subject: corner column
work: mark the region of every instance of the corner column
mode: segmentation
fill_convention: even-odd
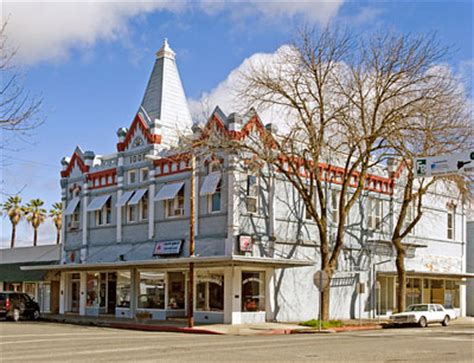
[[[80,258],[81,262],[85,262],[87,258],[87,252],[88,230],[88,213],[87,209],[89,201],[88,194],[89,194],[87,180],[83,183],[83,194],[82,203],[81,203],[83,207],[82,220],[82,245],[81,249]]]
[[[149,172],[149,177],[152,182],[149,184],[148,189],[148,239],[152,240],[154,237],[155,232],[154,231],[154,219],[155,203],[154,199],[155,195],[155,172],[154,168],[151,168]]]
[[[86,307],[87,287],[87,273],[83,271],[81,272],[80,273],[80,289],[79,310],[79,315],[84,316],[86,312]]]
[[[66,297],[67,293],[66,286],[66,282],[67,274],[63,272],[60,273],[60,277],[59,306],[59,314],[63,314],[65,313],[66,305]]]

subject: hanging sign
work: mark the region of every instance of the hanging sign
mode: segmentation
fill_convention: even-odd
[[[465,152],[447,155],[419,158],[415,159],[415,177],[419,178],[426,177],[454,175],[465,173],[469,173],[474,171],[474,150],[469,152]]]
[[[183,245],[183,240],[171,240],[167,241],[161,241],[156,243],[155,248],[153,254],[154,256],[169,255],[177,255],[181,253],[182,243]]]
[[[252,252],[253,248],[252,237],[250,236],[244,235],[240,235],[239,238],[239,250],[242,252]]]

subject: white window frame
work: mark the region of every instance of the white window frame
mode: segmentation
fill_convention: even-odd
[[[131,205],[127,204],[126,207],[126,213],[127,223],[136,223],[138,220],[138,211],[139,213],[138,206],[140,205]],[[131,214],[132,209],[134,212],[134,217],[132,220],[131,217],[132,212]]]
[[[455,215],[453,210],[447,212],[447,230],[446,228],[447,233],[446,238],[449,240],[454,240],[455,234]],[[451,221],[451,226],[450,224]]]
[[[127,172],[128,178],[128,184],[133,184],[137,183],[137,170],[130,170]],[[133,179],[135,180],[133,182],[132,180],[132,175],[134,175]]]
[[[138,215],[140,221],[144,221],[148,220],[149,203],[148,190],[143,196],[140,201],[138,205],[139,212]],[[144,208],[146,204],[146,209],[144,212]]]
[[[183,185],[176,195],[174,199],[169,199],[165,201],[165,217],[169,219],[183,217],[185,213],[185,189],[184,185]],[[181,212],[178,214],[170,214],[170,207],[174,211],[180,210]]]
[[[383,200],[369,195],[368,200],[368,219],[367,224],[368,222],[368,229],[376,231],[382,231],[383,227]],[[377,203],[379,206],[379,213],[377,216],[376,205]]]
[[[330,192],[330,205],[331,221],[334,225],[339,223],[339,203],[341,192],[340,190],[335,189],[331,189]]]
[[[140,171],[140,181],[143,182],[147,181],[149,177],[149,168],[147,167],[143,168],[141,168]],[[146,172],[146,177],[144,177],[144,173]]]
[[[258,199],[259,193],[259,178],[257,175],[251,174],[247,174],[246,183],[246,207],[247,213],[252,214],[258,214],[259,210],[259,197]],[[250,178],[255,178],[255,186],[254,184],[255,192],[251,194],[250,187]],[[250,200],[254,200],[255,206],[255,210],[250,210],[249,207],[249,202]]]
[[[210,214],[222,212],[222,178],[217,185],[215,193],[211,194],[208,195],[208,211]],[[219,194],[219,209],[217,210],[213,210],[213,197],[217,194]]]
[[[96,227],[108,226],[112,224],[112,205],[111,198],[109,198],[104,205],[100,210],[95,211],[95,223]],[[107,220],[107,216],[109,215],[110,217],[108,222]]]

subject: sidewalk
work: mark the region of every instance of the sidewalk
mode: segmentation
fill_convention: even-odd
[[[94,326],[121,329],[126,329],[146,331],[191,333],[198,334],[231,335],[271,335],[319,333],[316,329],[299,325],[296,323],[280,323],[272,322],[249,324],[229,325],[231,324],[196,324],[194,328],[188,328],[187,323],[185,319],[180,319],[161,321],[153,320],[141,321],[125,318],[115,318],[114,316],[96,317],[73,315],[43,314],[41,318],[45,321],[72,324]],[[340,328],[334,328],[322,331],[322,333],[330,333],[348,331],[381,329],[383,326],[376,321],[370,320],[363,320],[361,327],[358,320],[349,320],[344,322],[345,326]]]

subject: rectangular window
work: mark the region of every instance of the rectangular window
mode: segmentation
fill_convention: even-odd
[[[140,213],[140,220],[142,220],[143,221],[148,219],[148,191],[142,198],[139,205]]]
[[[136,171],[137,170],[130,170],[128,173],[128,182],[129,184],[133,184],[137,182]]]
[[[454,239],[454,215],[451,211],[447,213],[447,239]]]
[[[148,180],[149,173],[148,168],[142,168],[140,171],[140,181],[143,182]]]
[[[89,307],[99,307],[99,273],[87,273],[87,285],[86,306]]]
[[[140,281],[138,301],[138,308],[155,309],[165,309],[165,274],[163,273],[152,271],[140,271],[139,274]]]
[[[368,199],[368,228],[374,230],[381,230],[382,228],[382,214],[383,210],[382,205],[382,201],[383,200],[370,197]]]
[[[339,222],[339,207],[340,191],[336,190],[331,190],[330,196],[331,200],[331,219],[334,224],[338,224]]]
[[[221,211],[221,181],[219,181],[219,182],[214,193],[208,196],[209,210],[210,213],[212,213]]]
[[[246,205],[248,213],[257,213],[258,211],[258,180],[257,176],[253,175],[248,175],[247,178],[246,204]]]
[[[127,220],[129,223],[137,221],[138,207],[137,205],[127,205]]]
[[[80,212],[80,201],[72,214],[71,213],[69,228],[70,226],[70,229],[74,230],[79,228]]]
[[[171,218],[175,217],[184,216],[184,187],[182,187],[176,195],[174,199],[172,199],[166,200],[166,217]]]
[[[246,312],[250,312],[265,311],[265,272],[242,272],[242,292],[241,290],[242,298],[242,311]]]
[[[130,308],[131,294],[131,273],[128,271],[124,271],[122,272],[117,272],[116,293],[117,307],[124,308]]]
[[[221,274],[214,274],[198,273],[197,277],[196,294],[197,292],[196,301],[196,310],[205,311],[224,311],[224,276]]]
[[[169,299],[168,304],[168,309],[176,309],[181,310],[185,308],[185,275],[181,272],[168,272],[168,295]]]
[[[107,225],[111,224],[112,209],[112,205],[111,198],[109,198],[102,208],[102,209],[96,211],[96,226],[100,226]]]

